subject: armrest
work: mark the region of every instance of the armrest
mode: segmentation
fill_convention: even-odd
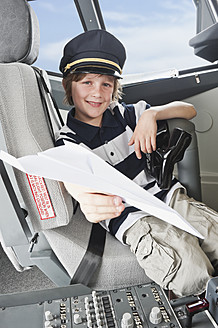
[[[200,166],[199,161],[199,155],[198,150],[197,137],[195,131],[195,126],[192,122],[185,119],[172,119],[168,121],[168,125],[171,134],[174,128],[178,127],[188,132],[192,135],[192,139],[191,143],[187,149],[184,156],[183,160],[177,164],[178,176],[179,181],[187,188],[188,195],[200,201],[202,197],[201,192]]]

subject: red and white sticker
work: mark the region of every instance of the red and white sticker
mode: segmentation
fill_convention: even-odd
[[[53,208],[47,189],[46,185],[43,178],[38,176],[30,175],[26,174],[28,179],[29,184],[36,204],[40,217],[41,220],[50,219],[55,217],[54,209]]]

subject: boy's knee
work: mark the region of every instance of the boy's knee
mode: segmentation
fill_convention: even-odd
[[[161,286],[167,289],[168,284],[174,277],[177,273],[181,264],[181,260],[177,253],[171,248],[157,243],[151,236],[150,234],[147,234],[141,241],[138,246],[138,248],[136,252],[136,256],[138,261],[140,265],[144,270],[146,274],[149,278],[153,280]]]
[[[173,291],[179,297],[191,295],[198,295],[202,293],[206,290],[207,283],[211,277],[213,272],[213,268],[209,262],[201,260],[198,266],[195,262],[187,264],[188,263],[183,263],[177,272],[174,278],[170,281],[168,285],[168,289]]]
[[[174,279],[169,285],[169,287],[168,289],[173,291],[178,297],[182,297],[192,295],[199,295],[203,293],[206,289],[207,284],[211,277],[209,274],[206,275],[200,279],[190,279],[181,281],[181,279],[180,279],[177,284]]]

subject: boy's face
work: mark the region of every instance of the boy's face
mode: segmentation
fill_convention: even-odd
[[[114,88],[114,78],[113,76],[93,74],[86,74],[84,78],[78,82],[74,81],[72,83],[72,96],[75,107],[75,118],[83,122],[96,126],[101,126],[102,118],[103,114],[112,101],[112,96]]]

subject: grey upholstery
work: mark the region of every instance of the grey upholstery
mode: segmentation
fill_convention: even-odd
[[[31,18],[32,12],[26,0],[3,0],[0,5],[1,21],[0,38],[3,45],[7,43],[7,47],[0,47],[0,119],[7,151],[16,157],[20,157],[29,154],[34,154],[39,151],[52,147],[53,143],[49,130],[43,107],[34,71],[29,64],[35,59],[37,51],[32,44],[38,37],[37,27]],[[2,234],[2,243],[7,238],[5,250],[9,248],[16,256],[12,259],[17,263],[13,264],[19,268],[36,264],[58,285],[67,283],[67,276],[72,277],[86,249],[90,235],[91,225],[84,217],[79,209],[73,215],[73,202],[61,183],[46,180],[47,188],[54,208],[55,218],[47,220],[40,220],[39,214],[25,174],[15,170],[16,179],[22,198],[21,202],[28,213],[27,221],[30,222],[30,227],[33,231],[41,231],[39,242],[31,255],[27,253],[28,241],[21,246],[13,243],[13,238],[21,232],[17,230],[8,242],[9,237]],[[102,263],[91,281],[90,286],[96,289],[112,288],[143,283],[150,280],[139,266],[129,248],[120,244],[115,238],[108,234]],[[11,22],[11,33],[7,39],[7,28],[3,18],[10,14],[15,13]],[[8,231],[5,227],[6,220],[0,220],[1,232]],[[194,135],[193,125],[189,122],[183,123],[191,128]],[[197,154],[196,140],[193,146]],[[17,222],[16,214],[11,220]],[[15,39],[12,30],[17,32]],[[55,256],[47,256],[53,252]],[[1,204],[1,208],[8,205]],[[30,46],[26,40],[30,40]],[[8,11],[3,13],[3,9]]]
[[[17,62],[15,61],[23,62],[27,64],[33,64],[36,59],[37,59],[39,47],[39,40],[40,40],[38,31],[39,31],[38,21],[36,16],[34,12],[27,2],[23,0],[1,0],[0,5],[0,21],[1,25],[0,34],[0,62],[6,63]]]
[[[128,247],[124,246],[111,235],[107,234],[105,247],[102,264],[94,275],[88,286],[98,289],[115,288],[120,286],[134,285],[140,283],[144,283],[150,280],[138,264],[134,256],[130,251]],[[79,210],[71,222],[66,226],[50,230],[44,232],[52,248],[55,249],[56,254],[67,270],[70,276],[72,277],[86,249],[91,227],[90,223],[85,218]]]
[[[40,151],[53,147],[53,142],[47,125],[47,121],[43,109],[37,82],[33,69],[28,65],[20,63],[13,63],[9,64],[0,64],[0,73],[2,81],[0,85],[0,117],[7,147],[8,152],[16,157],[20,157],[30,154],[34,154]],[[16,169],[15,173],[21,193],[28,210],[34,230],[39,231],[56,227],[69,222],[69,218],[72,216],[73,210],[72,202],[71,198],[58,182],[47,180],[46,182],[53,205],[56,216],[52,219],[44,220],[40,220],[39,214],[33,197],[30,188],[26,175]]]

